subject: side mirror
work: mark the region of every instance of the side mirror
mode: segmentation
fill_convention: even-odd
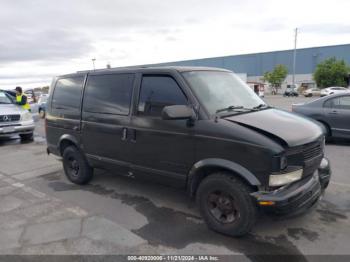
[[[171,106],[167,106],[163,108],[161,115],[163,120],[179,120],[194,119],[195,115],[195,114],[194,110],[190,107],[185,105],[175,105]]]

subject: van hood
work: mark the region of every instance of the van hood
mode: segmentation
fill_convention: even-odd
[[[285,111],[272,108],[254,112],[226,117],[223,119],[240,124],[248,128],[250,128],[262,133],[267,133],[274,137],[281,139],[290,147],[298,146],[312,142],[319,138],[324,133],[321,127],[315,123],[307,119]]]

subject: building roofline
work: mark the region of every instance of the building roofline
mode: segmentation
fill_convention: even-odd
[[[219,56],[200,58],[196,58],[184,60],[173,61],[156,63],[153,65],[159,65],[173,63],[179,63],[184,62],[197,61],[210,59],[223,58],[237,57],[253,55],[267,54],[274,53],[287,52],[291,52],[295,49],[283,49],[285,50],[268,51],[251,53],[239,54],[233,55]],[[334,45],[321,46],[317,46],[301,48],[298,48],[295,50],[299,51],[313,49],[334,47],[349,46],[350,48],[350,43],[346,44]]]

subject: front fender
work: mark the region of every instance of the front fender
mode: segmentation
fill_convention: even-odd
[[[233,174],[238,176],[244,180],[249,184],[253,186],[260,186],[261,184],[259,180],[246,168],[234,162],[224,159],[211,158],[207,159],[201,160],[194,164],[189,173],[188,178],[187,187],[190,195],[193,196],[200,182],[203,177],[203,173],[202,170],[209,168],[215,170],[215,168],[228,170],[232,172]]]

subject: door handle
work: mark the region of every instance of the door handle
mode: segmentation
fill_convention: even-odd
[[[122,135],[121,139],[122,141],[126,141],[127,139],[127,128],[123,128],[122,131]]]
[[[79,130],[79,126],[74,126],[73,129],[74,131],[78,131]]]
[[[337,114],[338,113],[337,110],[334,110],[329,113],[331,114]]]

